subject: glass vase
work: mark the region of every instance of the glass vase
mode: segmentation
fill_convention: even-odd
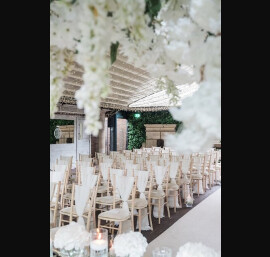
[[[90,230],[90,257],[108,257],[108,230],[106,229],[101,228],[99,229],[94,229]]]
[[[152,252],[152,256],[155,257],[172,257],[172,250],[170,248],[166,247],[159,247],[155,248]]]
[[[87,251],[84,249],[77,249],[79,250],[74,249],[70,250],[60,249],[60,256],[63,257],[87,257]]]

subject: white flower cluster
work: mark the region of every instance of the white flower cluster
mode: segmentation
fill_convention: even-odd
[[[90,234],[85,230],[84,226],[81,225],[75,222],[72,222],[68,225],[60,227],[58,231],[56,232],[54,240],[54,247],[60,249],[64,249],[68,251],[72,250],[73,249],[77,250],[82,249],[90,244]]]
[[[176,256],[177,257],[220,257],[221,255],[222,254],[218,253],[213,249],[206,246],[201,243],[194,243],[188,242],[179,248],[179,250]]]
[[[100,100],[108,95],[109,91],[109,76],[108,71],[110,63],[109,64],[109,59],[106,55],[111,42],[110,37],[110,33],[108,33],[110,26],[109,17],[107,17],[108,10],[106,8],[107,1],[100,0],[89,3],[87,0],[82,0],[78,9],[78,26],[81,31],[82,35],[81,41],[78,45],[78,55],[77,60],[84,68],[84,76],[83,74],[84,85],[76,92],[75,97],[77,101],[78,108],[83,108],[86,115],[84,123],[86,129],[85,132],[92,135],[97,136],[99,131],[102,127],[102,123],[99,121],[100,115]]]
[[[193,204],[194,199],[193,199],[189,194],[186,199],[186,203],[189,204]]]
[[[142,257],[144,254],[146,250],[148,244],[145,237],[139,232],[135,232],[131,231],[128,233],[121,234],[116,236],[114,240],[114,247],[116,256],[123,257],[127,256],[132,257]]]
[[[54,112],[56,104],[61,94],[63,85],[61,81],[66,67],[61,50],[67,48],[77,53],[76,59],[84,68],[84,85],[76,93],[78,108],[84,108],[86,133],[96,135],[102,126],[99,120],[100,111],[99,107],[101,99],[106,97],[110,90],[110,80],[108,72],[110,64],[107,54],[112,43],[120,42],[119,51],[127,57],[129,61],[137,66],[146,70],[155,78],[159,78],[158,86],[166,91],[174,104],[180,101],[177,86],[196,81],[199,85],[199,90],[192,97],[184,99],[181,109],[173,109],[172,113],[175,119],[183,121],[184,127],[182,133],[170,137],[167,142],[178,151],[183,152],[202,151],[207,148],[211,147],[213,140],[221,137],[220,126],[220,104],[221,36],[221,0],[176,0],[162,1],[162,7],[154,21],[154,26],[149,26],[150,17],[145,12],[145,0],[130,1],[126,0],[79,0],[72,4],[68,1],[61,1],[51,4],[51,8],[54,14],[51,15],[51,46],[57,47],[56,54],[51,56],[51,74],[51,116]]]
[[[57,105],[58,101],[61,96],[63,89],[63,83],[64,85],[63,79],[65,75],[69,70],[71,62],[73,57],[72,53],[64,49],[59,48],[56,46],[51,46],[50,49],[50,116],[54,118],[54,114],[57,110]]]

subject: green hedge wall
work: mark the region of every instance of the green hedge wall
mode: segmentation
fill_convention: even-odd
[[[69,125],[74,125],[74,120],[66,120],[54,119],[50,119],[50,144],[56,144],[57,139],[54,136],[54,131],[56,128],[56,126]]]
[[[135,112],[128,112],[127,114],[128,126],[128,149],[131,150],[134,148],[141,148],[142,144],[142,143],[146,141],[146,134],[144,124],[177,124],[176,129],[177,130],[181,130],[183,123],[178,121],[175,121],[172,117],[169,111],[161,111],[157,112],[137,112],[135,113],[140,113],[141,117],[137,118],[134,117]]]

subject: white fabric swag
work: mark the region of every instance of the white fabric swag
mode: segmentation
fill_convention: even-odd
[[[52,171],[50,173],[50,200],[52,203],[56,203],[58,201],[57,196],[58,186],[58,182],[60,181],[62,182],[64,178],[65,171],[61,172],[62,171],[58,172]],[[50,211],[50,221],[52,221],[53,217],[53,211]]]
[[[122,205],[122,209],[123,209],[129,213],[128,200],[130,193],[131,193],[134,182],[134,177],[121,176],[117,175],[115,176],[116,180],[116,188],[118,189],[120,197],[121,198],[123,202]]]
[[[176,180],[175,180],[177,172],[178,172],[179,164],[179,162],[171,162],[169,166],[169,175],[171,180],[171,184],[176,184]],[[174,206],[174,196],[169,196],[168,199],[168,203],[170,208],[173,208]],[[177,197],[176,204],[176,208],[181,208],[180,203],[179,205],[179,200]]]
[[[108,180],[108,171],[112,164],[110,163],[100,163],[99,166],[99,168],[101,172],[104,182],[105,184]]]
[[[83,185],[87,185],[89,180],[89,178],[91,178],[93,174],[94,176],[94,167],[81,167],[81,171],[80,169],[81,175],[81,181]]]
[[[127,203],[130,194],[132,190],[134,182],[134,177],[120,176],[115,175],[116,181],[116,188],[118,193],[119,191],[119,195],[123,202],[122,203],[122,208],[127,215],[131,212],[129,212],[128,201]],[[125,221],[122,224],[122,229],[123,233],[127,233],[127,232],[131,231],[131,221],[130,219]]]
[[[82,216],[85,208],[89,199],[90,193],[90,187],[87,185],[75,185],[75,204],[76,212],[78,216],[78,220],[77,222],[85,227],[85,223],[83,218]]]
[[[113,186],[116,187],[115,197],[117,198],[121,197],[120,196],[119,190],[114,183],[113,175],[114,176],[115,174],[116,178],[118,176],[123,176],[124,174],[124,170],[118,169],[112,169],[111,167],[110,172],[110,180]]]
[[[140,192],[140,198],[142,199],[146,199],[145,195],[144,193],[147,185],[149,173],[148,171],[138,171],[137,187],[139,192]],[[143,209],[142,209],[141,213],[142,215],[142,219],[141,230],[151,230],[151,226],[150,228],[149,223],[147,212],[147,207]],[[139,227],[139,225],[137,221],[137,230]]]
[[[162,184],[164,177],[166,173],[167,167],[165,166],[154,166],[154,170],[157,184],[158,184],[158,188],[157,188],[158,190],[162,190]]]
[[[166,173],[167,167],[165,166],[154,166],[154,171],[156,179],[156,184],[157,182],[158,186],[157,190],[162,191],[163,191],[162,184],[164,177]],[[153,211],[153,216],[156,218],[158,218],[158,207],[156,206],[154,206]],[[160,213],[160,217],[163,218],[164,216],[164,208],[162,208]],[[159,202],[161,202],[161,206],[164,206],[164,199],[163,199]],[[152,202],[155,203],[157,203],[158,200],[154,200],[153,198]]]
[[[80,161],[79,165],[81,166],[79,167],[90,167],[91,166],[91,162],[89,161]]]
[[[55,172],[57,171],[51,171],[50,174],[50,182],[52,183],[56,183],[56,184],[52,198],[52,202],[56,202],[57,201],[56,196],[56,195],[58,188],[58,182],[61,181],[61,188],[64,180],[65,172],[66,171],[61,171]]]
[[[67,165],[65,164],[56,164],[54,167],[54,171],[59,172],[65,172],[67,169]]]
[[[176,184],[176,181],[175,180],[177,172],[178,172],[179,164],[178,162],[171,162],[169,166],[169,173],[171,181],[172,184]]]

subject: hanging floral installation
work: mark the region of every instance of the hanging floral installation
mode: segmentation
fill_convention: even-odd
[[[183,121],[184,127],[181,133],[168,138],[168,144],[181,152],[201,151],[205,148],[211,147],[214,140],[221,137],[220,127],[221,55],[221,0],[88,0],[65,0],[55,1],[51,0],[50,7],[50,113],[52,118],[57,109],[56,105],[63,91],[63,84],[62,80],[69,68],[71,62],[75,61],[84,67],[83,79],[84,83],[75,95],[78,107],[84,109],[86,133],[97,136],[102,125],[99,120],[101,99],[106,97],[110,92],[110,83],[109,68],[115,60],[118,52],[127,57],[129,62],[147,71],[153,77],[158,79],[157,86],[160,90],[165,90],[171,99],[171,103],[176,104],[180,99],[178,85],[197,82],[199,87],[192,97],[185,98],[180,109],[174,107],[171,111],[174,119]],[[111,59],[107,58],[109,53]]]

